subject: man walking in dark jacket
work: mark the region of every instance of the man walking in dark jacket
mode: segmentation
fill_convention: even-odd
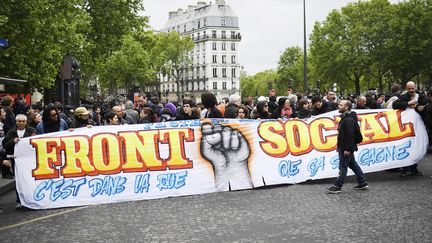
[[[338,105],[339,111],[341,114],[341,119],[339,123],[338,131],[337,146],[337,150],[339,154],[339,174],[333,186],[325,190],[329,193],[340,193],[346,177],[348,168],[350,168],[355,174],[357,178],[358,185],[353,188],[355,190],[363,190],[368,188],[368,184],[362,171],[357,162],[355,161],[354,152],[358,150],[357,145],[355,141],[355,132],[357,120],[357,116],[356,113],[351,111],[352,105],[350,101],[344,100]]]

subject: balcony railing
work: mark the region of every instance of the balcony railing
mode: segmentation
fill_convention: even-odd
[[[239,33],[235,34],[237,35],[231,36],[225,36],[224,39],[222,35],[216,35],[216,37],[212,35],[213,36],[207,35],[197,36],[193,38],[192,39],[192,40],[197,42],[201,41],[210,40],[239,40],[239,42],[242,38],[241,34]]]

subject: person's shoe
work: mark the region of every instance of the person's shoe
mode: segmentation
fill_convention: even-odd
[[[353,190],[364,190],[368,188],[368,184],[366,183],[362,183],[364,184],[358,184],[357,186],[353,187]]]
[[[398,175],[401,177],[405,177],[410,175],[410,172],[408,171],[400,171],[402,172]]]
[[[328,193],[334,194],[341,193],[341,188],[334,186],[329,187],[331,188],[325,188],[325,189],[327,192]]]
[[[17,202],[16,205],[16,209],[20,209],[24,207],[23,206],[20,202]]]
[[[412,171],[410,174],[410,175],[415,176],[423,176],[423,174],[419,171]]]

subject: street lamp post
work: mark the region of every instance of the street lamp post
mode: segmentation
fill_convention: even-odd
[[[305,0],[303,0],[303,4],[304,22],[304,80],[303,84],[304,88],[304,95],[306,96],[308,93],[308,89],[307,64],[307,54],[306,37],[306,11]]]

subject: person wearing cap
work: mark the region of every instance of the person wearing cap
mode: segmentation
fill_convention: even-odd
[[[89,114],[90,112],[84,107],[79,107],[75,109],[74,114],[74,118],[71,125],[71,128],[77,128],[86,127],[91,128],[91,127],[96,125],[94,121],[90,118]]]

